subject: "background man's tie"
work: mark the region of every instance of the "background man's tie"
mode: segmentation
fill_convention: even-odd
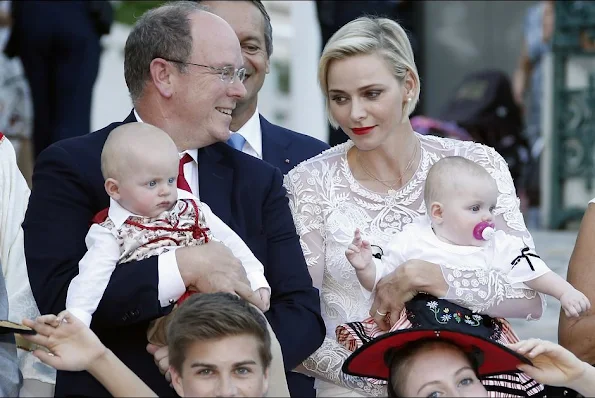
[[[244,145],[246,141],[246,139],[240,134],[236,133],[232,133],[230,138],[228,139],[227,144],[237,150],[242,151]]]

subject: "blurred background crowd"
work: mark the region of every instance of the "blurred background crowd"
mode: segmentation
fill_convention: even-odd
[[[544,60],[550,54],[554,30],[554,1],[449,1],[445,2],[386,0],[381,1],[266,1],[265,6],[271,17],[275,52],[271,58],[271,72],[260,93],[259,111],[272,122],[323,140],[333,146],[348,139],[343,133],[327,125],[322,95],[316,82],[316,67],[322,47],[334,32],[347,22],[365,14],[388,16],[400,22],[410,34],[423,86],[431,88],[421,97],[412,121],[417,132],[478,141],[495,147],[508,162],[518,190],[528,227],[533,229],[545,226],[561,227],[549,219],[549,211],[541,204],[543,196],[552,193],[539,187],[550,184],[548,176],[540,177],[540,162],[545,136],[541,110],[544,106],[544,86],[551,85],[554,76],[544,77]],[[0,129],[15,143],[22,172],[29,182],[34,159],[39,152],[56,140],[99,129],[115,119],[124,118],[132,105],[124,82],[123,65],[123,47],[132,24],[145,10],[158,6],[163,1],[14,2],[0,1],[1,23],[0,43],[5,49],[0,59]]]

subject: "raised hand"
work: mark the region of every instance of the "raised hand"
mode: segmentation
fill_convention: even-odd
[[[37,335],[22,335],[23,338],[33,343],[47,348],[50,352],[40,349],[35,350],[33,354],[43,362],[59,370],[76,371],[88,370],[90,366],[108,351],[95,334],[81,321],[66,310],[57,315],[43,315],[34,320],[24,319],[23,324],[36,330]]]
[[[352,242],[348,247],[345,252],[346,257],[352,266],[357,270],[363,270],[373,264],[371,245],[368,241],[362,239],[360,230],[356,228]]]
[[[574,388],[573,384],[580,381],[589,365],[579,359],[573,354],[561,346],[551,342],[538,339],[528,339],[507,346],[518,353],[527,357],[532,361],[533,365],[523,364],[518,366],[519,370],[524,372],[538,382],[555,386],[565,386]]]

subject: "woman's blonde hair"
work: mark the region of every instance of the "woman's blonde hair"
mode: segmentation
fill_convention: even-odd
[[[412,113],[418,103],[420,90],[420,82],[410,42],[404,29],[396,22],[390,19],[384,18],[360,17],[346,24],[333,35],[324,48],[319,64],[318,73],[319,83],[325,97],[326,107],[329,121],[336,129],[339,125],[330,113],[328,91],[328,71],[330,64],[333,60],[338,60],[357,55],[377,53],[383,57],[399,82],[404,82],[408,71],[415,82],[414,91],[410,101],[404,107],[403,111],[408,116]]]

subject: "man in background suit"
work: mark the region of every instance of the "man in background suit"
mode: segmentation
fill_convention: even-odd
[[[270,18],[262,2],[258,0],[234,1],[208,1],[198,1],[212,12],[226,20],[234,30],[240,42],[247,77],[244,82],[247,92],[246,96],[237,102],[232,114],[230,129],[233,133],[229,144],[243,152],[262,159],[280,169],[282,173],[286,174],[299,163],[316,155],[329,148],[328,144],[309,136],[295,132],[273,124],[266,120],[258,111],[258,94],[270,69],[270,57],[273,51],[272,30]],[[305,396],[302,391],[297,396]]]
[[[62,1],[12,1],[11,8],[13,27],[5,52],[8,56],[20,56],[31,91],[34,111],[33,138],[35,157],[50,144],[59,140],[90,132],[93,88],[99,70],[100,58],[100,36],[109,32],[113,16],[112,6],[108,0]]]
[[[246,92],[243,83],[242,54],[237,38],[226,22],[191,1],[167,3],[146,13],[138,19],[126,42],[124,70],[134,109],[124,122],[143,121],[159,127],[170,135],[181,153],[179,182],[183,177],[193,192],[242,238],[265,267],[265,275],[272,289],[270,310],[265,314],[281,345],[286,366],[294,368],[319,347],[325,334],[317,290],[312,285],[289,208],[280,171],[267,163],[238,151],[225,144],[230,135],[231,111]],[[109,133],[122,123],[116,122],[97,132],[55,143],[39,155],[33,175],[33,187],[24,224],[26,258],[32,290],[42,313],[57,313],[64,309],[68,284],[78,272],[78,262],[86,252],[84,239],[93,216],[109,205],[100,168],[101,151]],[[104,343],[160,397],[175,396],[174,391],[146,351],[146,332],[149,322],[170,312],[175,302],[190,285],[205,293],[217,291],[234,292],[247,299],[252,293],[240,263],[227,248],[217,242],[210,242],[206,245],[182,248],[116,268],[95,314],[91,327]],[[107,391],[86,372],[60,372],[56,384],[56,396],[77,395],[107,395]]]

